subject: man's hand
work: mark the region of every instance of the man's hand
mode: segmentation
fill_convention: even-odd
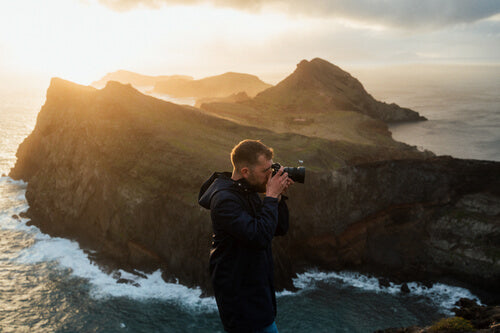
[[[281,194],[285,194],[290,185],[293,185],[294,183],[294,181],[290,178],[287,177],[287,181],[286,185],[284,189],[281,193]]]
[[[281,167],[279,171],[273,176],[270,173],[266,187],[266,196],[277,198],[279,198],[282,193],[292,184],[295,183],[289,177],[288,179],[288,174],[284,172],[284,167]]]

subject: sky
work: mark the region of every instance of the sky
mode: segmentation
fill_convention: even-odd
[[[165,75],[184,74],[199,78],[231,71],[255,74],[271,83],[278,77],[291,73],[302,59],[322,58],[342,67],[424,63],[451,64],[500,64],[500,0],[288,0],[91,0],[0,0],[0,85],[13,84],[26,78],[45,80],[55,76],[83,84],[88,84],[115,70],[123,69],[150,75]]]

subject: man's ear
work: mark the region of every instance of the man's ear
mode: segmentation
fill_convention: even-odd
[[[247,178],[250,172],[249,168],[245,166],[246,167],[242,167],[240,171],[240,175],[241,174],[243,178]]]

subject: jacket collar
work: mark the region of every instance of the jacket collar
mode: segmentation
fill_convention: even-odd
[[[241,191],[246,193],[255,192],[255,190],[253,186],[249,184],[245,178],[242,178],[238,180],[232,180],[233,182],[233,186],[240,190]]]
[[[198,197],[198,201],[201,206],[205,208],[210,209],[210,204],[212,196],[217,192],[221,190],[225,189],[247,194],[255,193],[257,191],[243,178],[235,181],[231,179],[231,172],[215,172],[201,187]]]

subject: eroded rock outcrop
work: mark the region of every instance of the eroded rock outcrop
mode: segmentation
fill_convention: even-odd
[[[292,288],[291,279],[295,273],[311,267],[326,269],[352,268],[403,279],[434,279],[452,277],[497,293],[500,274],[499,228],[500,162],[460,160],[447,157],[434,158],[412,151],[411,159],[387,160],[398,157],[397,151],[288,133],[280,134],[267,130],[241,125],[203,113],[198,109],[177,105],[146,96],[129,86],[110,81],[102,91],[53,78],[34,131],[20,146],[17,153],[18,161],[9,176],[28,181],[26,196],[30,206],[28,213],[33,223],[49,234],[74,238],[122,267],[146,270],[163,269],[166,278],[178,278],[181,283],[208,289],[207,259],[211,230],[209,214],[197,205],[198,186],[214,171],[230,170],[229,150],[243,138],[260,138],[275,149],[277,161],[285,165],[295,165],[300,158],[308,169],[306,184],[295,186],[290,194],[291,224],[289,235],[275,241],[277,287]]]

